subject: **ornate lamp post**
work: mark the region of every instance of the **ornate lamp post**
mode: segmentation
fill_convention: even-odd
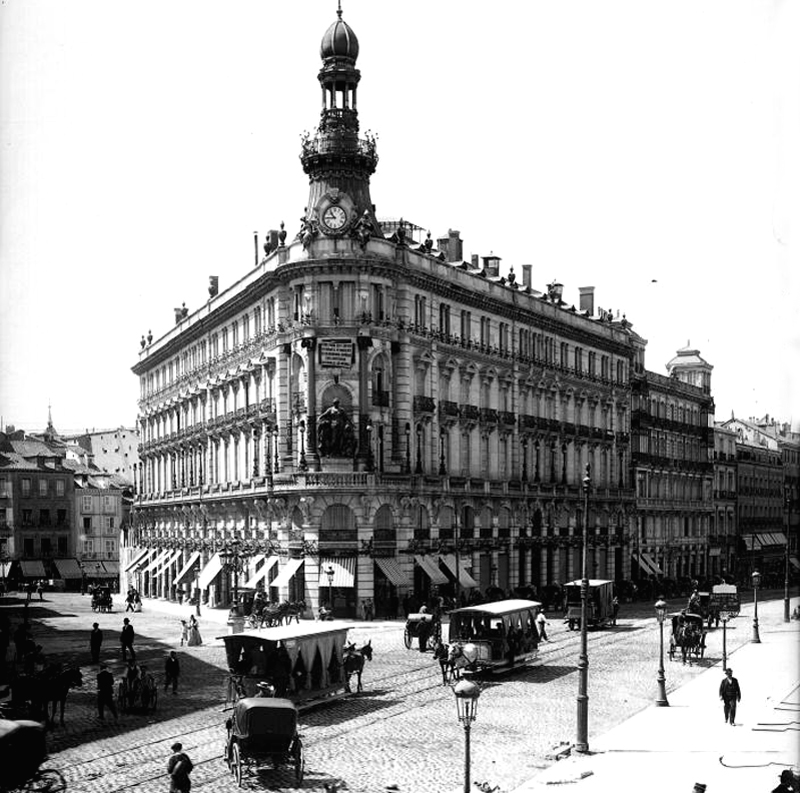
[[[417,441],[416,448],[416,459],[415,474],[423,474],[422,455],[422,428],[421,424],[417,424],[416,429],[416,437]]]
[[[325,573],[328,579],[328,602],[331,615],[333,617],[333,595],[332,597],[333,582],[335,571],[333,567],[330,565],[325,569]]]
[[[478,685],[470,680],[462,679],[454,686],[453,691],[455,696],[459,723],[463,724],[465,735],[465,756],[463,793],[471,793],[470,776],[470,736],[471,724],[476,719],[478,699],[481,693]]]
[[[368,418],[365,429],[366,435],[367,454],[366,469],[369,473],[375,470],[373,450],[372,449],[372,438],[373,426],[372,422]]]
[[[300,450],[299,467],[301,471],[307,471],[308,467],[305,454],[305,437],[306,425],[304,420],[299,421],[300,443]]]
[[[405,426],[406,447],[405,468],[405,473],[410,475],[411,471],[410,439],[411,432],[411,428],[410,423],[407,422]]]
[[[731,616],[731,613],[726,609],[721,609],[719,613],[720,618],[723,624],[723,633],[722,656],[722,664],[723,672],[727,667],[727,656],[726,635],[727,623]]]
[[[272,429],[272,433],[274,452],[274,473],[280,473],[279,458],[279,429],[276,423]]]
[[[580,653],[578,662],[579,684],[577,700],[577,734],[575,747],[576,753],[588,753],[588,665],[587,603],[589,584],[587,574],[588,504],[591,481],[589,464],[587,463],[583,480],[584,500],[582,550],[581,611],[581,622],[580,626],[581,634]]]
[[[659,629],[660,641],[659,664],[657,677],[658,689],[658,694],[655,705],[659,706],[669,706],[666,693],[665,686],[664,653],[663,627],[667,609],[667,603],[660,597],[654,606]]]
[[[440,432],[440,453],[439,470],[438,472],[441,477],[447,474],[445,463],[445,446],[446,434],[443,428]]]
[[[754,571],[751,576],[754,596],[754,612],[752,634],[751,643],[761,643],[758,624],[758,598],[757,594],[761,579],[761,575],[758,571]]]
[[[220,553],[220,557],[225,571],[233,573],[233,605],[230,610],[229,617],[229,624],[233,624],[238,620],[242,619],[239,602],[238,589],[239,574],[243,571],[243,564],[246,554],[242,553],[239,540],[235,539],[225,544],[224,548]]]

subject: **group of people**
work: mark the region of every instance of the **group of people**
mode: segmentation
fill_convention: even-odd
[[[128,590],[125,599],[126,605],[125,612],[131,611],[137,613],[142,611],[142,603],[140,594],[132,585]]]
[[[189,620],[181,620],[180,646],[198,646],[202,645],[202,638],[199,629],[199,623],[194,614],[191,614]]]

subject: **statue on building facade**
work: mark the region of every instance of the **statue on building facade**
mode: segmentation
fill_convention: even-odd
[[[355,452],[355,435],[353,423],[345,411],[341,408],[339,399],[334,399],[333,404],[320,415],[317,424],[318,449],[321,456],[326,457],[344,457],[353,456]]]

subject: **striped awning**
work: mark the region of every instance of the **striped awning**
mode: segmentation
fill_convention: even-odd
[[[23,577],[30,578],[46,578],[46,573],[42,560],[20,560],[20,563]]]
[[[83,575],[83,571],[80,565],[76,559],[68,558],[70,559],[55,559],[54,561],[59,574],[62,579],[80,579]]]
[[[259,560],[258,556],[255,560],[256,566],[263,559],[263,563],[256,571],[245,583],[243,588],[256,588],[261,581],[266,579],[269,572],[278,561],[278,556],[274,556],[267,557],[261,554]]]
[[[135,552],[131,560],[125,568],[125,572],[129,572],[135,567],[137,568],[143,565],[146,560],[154,551],[154,549],[146,548]]]
[[[631,557],[636,561],[639,566],[646,574],[651,575],[656,575],[655,569],[644,560],[641,555],[636,553],[632,552]]]
[[[438,566],[438,557],[415,555],[414,559],[416,563],[428,576],[433,584],[440,585],[444,585],[448,583],[448,577],[442,572]]]
[[[800,560],[798,560],[798,558],[794,556],[790,556],[789,559],[790,563],[795,567],[799,569],[800,569]]]
[[[755,536],[762,547],[775,546],[779,545],[783,546],[787,543],[786,536],[782,533],[764,533],[760,534],[756,534]]]
[[[463,559],[460,563],[460,569],[458,573],[458,577],[460,586],[465,589],[474,588],[479,586],[478,582],[466,571]],[[450,571],[455,578],[456,576],[456,558],[455,554],[443,554],[441,559]]]
[[[271,587],[280,587],[287,586],[291,579],[304,562],[304,558],[290,558],[281,570],[278,575],[270,584]]]
[[[395,558],[387,557],[385,558],[379,557],[374,559],[375,563],[392,585],[403,587],[411,587],[412,583],[409,577],[400,567],[398,562]]]
[[[182,555],[182,550],[178,550],[169,553],[166,557],[155,570],[154,575],[159,575],[161,574]]]
[[[157,567],[161,565],[166,558],[170,552],[167,550],[159,552],[154,558],[153,557],[147,566],[145,567],[143,572],[148,573],[152,573]]]
[[[663,571],[659,566],[655,559],[650,555],[646,553],[642,552],[641,555],[642,559],[653,571],[657,575],[662,576],[664,575]]]
[[[113,560],[104,560],[103,565],[107,573],[114,575],[119,575],[119,561]]]
[[[215,553],[205,566],[200,574],[198,581],[198,585],[201,590],[206,590],[219,574],[222,569],[223,563],[220,553]]]
[[[193,575],[195,570],[198,565],[201,554],[201,551],[194,551],[191,555],[174,580],[175,585],[179,585],[187,581]]]
[[[5,578],[9,577],[11,568],[13,562],[6,562],[4,563],[0,563],[0,577]]]
[[[355,586],[356,557],[338,557],[336,558],[326,558],[320,559],[320,565],[319,586],[327,586],[331,585],[336,588],[350,588]],[[329,581],[329,577],[327,571],[332,568],[334,572],[332,584]]]

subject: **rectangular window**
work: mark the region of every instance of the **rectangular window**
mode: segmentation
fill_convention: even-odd
[[[84,540],[83,545],[83,550],[85,554],[93,554],[93,540]]]
[[[64,509],[57,509],[57,525],[62,526],[66,525],[66,521],[67,511]]]
[[[82,512],[91,512],[92,508],[92,496],[82,496]]]
[[[103,496],[103,505],[104,511],[108,512],[109,511],[113,511],[114,507],[113,500],[111,496]]]
[[[10,497],[11,494],[8,488],[8,483],[6,479],[0,479],[0,497]]]
[[[105,540],[105,550],[107,555],[109,556],[114,554],[116,550],[116,544],[114,540]]]
[[[39,522],[40,526],[50,526],[50,509],[41,509],[39,513]]]
[[[41,552],[42,556],[47,557],[52,556],[52,545],[50,537],[42,537],[40,544]]]
[[[65,494],[65,481],[59,478],[56,482],[56,493],[57,497],[63,497]]]
[[[91,517],[84,517],[83,520],[83,528],[87,533],[91,531],[92,525],[92,521]]]
[[[105,528],[111,530],[115,529],[114,528],[115,518],[110,516],[105,518]]]
[[[32,526],[33,521],[32,516],[32,509],[22,509],[21,518],[23,527],[28,527]]]
[[[39,496],[46,497],[48,494],[48,479],[39,479]]]
[[[22,496],[30,496],[31,486],[31,480],[28,478],[22,478],[21,481],[21,490]]]
[[[68,554],[68,538],[63,536],[57,537],[57,543],[58,553],[59,557],[66,557]]]
[[[25,538],[23,542],[23,555],[26,557],[33,557],[35,552],[34,549],[34,542],[33,538]]]

